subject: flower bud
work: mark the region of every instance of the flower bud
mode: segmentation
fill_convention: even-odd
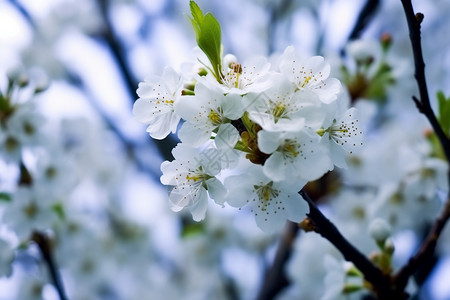
[[[395,247],[391,238],[387,238],[384,245],[385,252],[390,255],[392,255],[394,253],[395,249]]]
[[[374,238],[377,243],[384,243],[386,240],[391,234],[391,228],[389,224],[384,220],[379,218],[372,221],[369,227],[369,232],[373,239]]]

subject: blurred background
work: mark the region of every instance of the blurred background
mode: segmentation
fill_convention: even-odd
[[[50,189],[58,188],[58,200],[64,208],[64,221],[50,226],[55,245],[55,255],[69,299],[254,299],[261,287],[265,271],[271,264],[277,248],[279,235],[269,236],[261,232],[255,225],[251,215],[230,208],[210,207],[206,222],[193,223],[190,214],[170,212],[167,203],[167,189],[159,182],[161,162],[172,159],[170,151],[178,139],[173,135],[161,141],[152,140],[145,131],[146,126],[134,120],[131,112],[138,84],[150,75],[160,75],[166,65],[180,72],[182,63],[194,59],[195,36],[188,19],[189,0],[0,0],[0,87],[4,93],[8,83],[7,74],[19,69],[26,72],[32,81],[48,85],[47,90],[31,97],[29,92],[17,93],[18,102],[33,101],[37,113],[43,116],[42,131],[44,135],[37,151],[24,149],[22,153],[26,166],[38,170],[41,155],[48,156],[47,160],[60,160],[60,178],[52,183],[40,183]],[[323,55],[332,62],[343,60],[348,42],[359,39],[379,41],[383,33],[391,34],[394,57],[402,67],[400,74],[411,73],[412,60],[406,24],[400,1],[392,0],[367,1],[351,0],[244,0],[214,1],[197,0],[203,11],[213,13],[221,24],[224,53],[233,53],[241,61],[255,55],[272,56],[293,44],[304,56]],[[424,13],[423,41],[430,95],[442,90],[447,96],[450,92],[450,18],[450,4],[447,0],[414,1],[415,9]],[[11,275],[0,277],[0,299],[59,299],[35,245],[23,246],[23,240],[3,224],[0,228],[0,235],[12,248],[17,249]],[[449,272],[450,259],[445,255],[434,267],[417,299],[450,300]],[[0,186],[3,192],[17,193],[16,183],[21,173],[19,163],[0,160]],[[417,243],[417,237],[407,232],[400,236],[399,253],[405,257],[411,253]],[[1,206],[0,210],[4,216],[8,210]],[[402,96],[409,100],[411,93]],[[313,299],[303,296],[295,299]]]

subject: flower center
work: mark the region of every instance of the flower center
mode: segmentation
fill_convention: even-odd
[[[222,124],[222,117],[220,113],[214,110],[211,110],[208,115],[208,119],[211,120],[212,124],[216,126]]]
[[[254,189],[259,198],[263,203],[263,209],[261,210],[265,210],[265,208],[269,201],[279,196],[280,191],[273,188],[273,183],[272,181],[267,184],[255,185],[254,184]]]
[[[312,78],[311,76],[307,76],[309,77],[304,77],[304,81],[303,82],[300,86],[302,87],[300,88],[305,88]]]
[[[278,120],[284,116],[286,111],[286,106],[284,103],[280,102],[276,102],[270,101],[271,111],[272,114],[275,120],[275,123],[279,121]]]
[[[194,183],[195,182],[203,181],[205,178],[204,174],[196,173],[188,173],[186,176],[186,180],[190,181],[191,179]]]
[[[280,146],[279,151],[283,153],[285,156],[292,157],[297,157],[297,155],[301,152],[297,151],[299,150],[299,146],[297,142],[295,140],[291,139],[286,139],[283,145]]]

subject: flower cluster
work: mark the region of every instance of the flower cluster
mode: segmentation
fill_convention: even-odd
[[[166,67],[161,77],[151,77],[140,84],[137,93],[139,97],[132,109],[136,119],[149,125],[147,131],[154,139],[161,139],[177,131],[180,120],[184,121],[177,134],[181,141],[173,151],[174,160],[164,162],[161,167],[162,173],[161,182],[171,187],[170,204],[174,212],[188,208],[197,222],[205,217],[209,197],[221,206],[225,203],[240,208],[248,204],[254,212],[258,226],[265,231],[273,231],[282,226],[285,220],[300,221],[306,213],[307,205],[297,193],[309,181],[318,179],[335,166],[346,167],[345,156],[361,145],[362,133],[359,128],[356,109],[347,107],[349,102],[338,79],[330,77],[330,65],[320,56],[305,58],[300,56],[292,45],[287,48],[276,63],[270,63],[265,57],[255,57],[242,64],[231,54],[215,58],[214,43],[221,38],[220,35],[209,44],[200,38],[199,46],[206,55],[210,65],[203,63],[191,78]],[[198,26],[197,38],[213,34],[202,27],[210,14],[204,15],[191,1],[192,23]],[[198,61],[204,61],[206,57],[200,57]]]

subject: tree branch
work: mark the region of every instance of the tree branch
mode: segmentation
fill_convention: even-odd
[[[439,139],[447,159],[450,160],[450,140],[443,131],[431,107],[427,86],[425,75],[425,64],[424,62],[421,44],[421,23],[424,17],[422,13],[415,14],[412,5],[411,0],[401,0],[404,9],[409,31],[410,38],[413,52],[415,69],[415,76],[419,90],[420,100],[413,96],[413,99],[420,111],[422,113],[426,116]]]
[[[424,241],[419,249],[413,257],[409,260],[407,264],[400,269],[394,278],[393,282],[397,286],[401,288],[406,286],[409,278],[411,276],[418,270],[426,259],[434,254],[437,243],[441,233],[447,222],[450,217],[450,197],[446,202],[445,206],[440,215],[436,220],[433,225],[427,237]]]
[[[366,280],[372,284],[372,286],[380,299],[391,299],[390,279],[363,254],[348,241],[345,238],[331,221],[324,216],[306,192],[302,189],[299,193],[309,205],[310,211],[307,215],[310,220],[314,223],[315,230],[323,237],[333,244],[342,254],[346,260],[351,262],[363,273]]]
[[[286,263],[290,257],[292,252],[293,244],[297,235],[299,228],[298,224],[288,221],[284,230],[283,236],[281,238],[279,243],[274,261],[271,267],[266,272],[265,277],[260,290],[256,299],[261,300],[267,300],[272,299],[284,288],[290,284],[285,274],[285,267]]]
[[[414,57],[415,71],[415,76],[418,86],[420,95],[420,99],[412,97],[419,109],[427,118],[438,137],[448,161],[450,161],[450,140],[443,131],[431,107],[425,76],[425,64],[423,58],[421,43],[421,23],[424,17],[421,13],[415,14],[412,5],[411,0],[401,0],[405,13],[406,18],[408,25],[410,38]],[[435,221],[427,237],[423,242],[419,249],[413,257],[411,257],[407,264],[401,268],[393,279],[393,283],[399,288],[403,288],[407,285],[408,280],[423,264],[426,260],[434,254],[437,242],[442,231],[450,216],[450,191],[445,204],[440,216]],[[450,184],[450,172],[447,176]]]
[[[108,15],[108,8],[110,1],[108,0],[98,0],[100,10],[102,15],[103,21],[105,27],[101,37],[106,43],[109,48],[123,78],[132,104],[133,104],[136,98],[136,91],[138,84],[128,64],[126,52],[119,39],[114,32],[112,23]],[[169,136],[162,140],[158,140],[152,139],[152,141],[157,148],[162,157],[166,160],[172,160],[171,150],[176,146],[177,140],[171,136]]]
[[[41,254],[49,269],[51,278],[54,286],[56,289],[60,300],[67,300],[62,281],[55,263],[52,256],[51,249],[50,241],[47,236],[43,233],[36,231],[35,230],[32,234],[31,240],[35,242],[40,250]]]
[[[365,4],[361,10],[357,20],[348,38],[348,42],[356,39],[359,38],[362,32],[369,23],[374,16],[379,6],[380,2],[380,0],[367,0]]]

